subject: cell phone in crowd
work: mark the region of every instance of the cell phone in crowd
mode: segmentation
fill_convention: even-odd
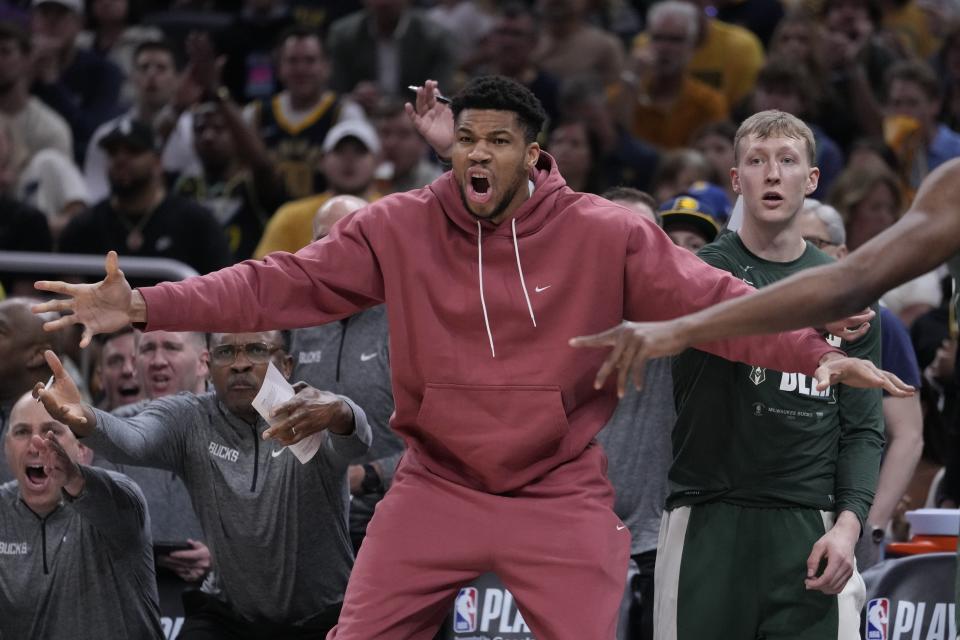
[[[193,548],[187,541],[159,541],[158,542],[154,542],[153,547],[155,557],[163,555],[168,555],[175,551],[180,551],[189,550]]]

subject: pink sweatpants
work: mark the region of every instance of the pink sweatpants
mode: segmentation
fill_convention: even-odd
[[[484,572],[494,571],[514,596],[525,620],[538,640],[612,640],[615,634],[616,616],[624,588],[631,536],[612,510],[613,492],[605,476],[605,458],[599,446],[593,444],[579,457],[508,496],[493,495],[467,488],[433,475],[406,456],[385,499],[378,504],[348,585],[339,624],[328,635],[326,640],[431,640],[451,607],[458,588]]]

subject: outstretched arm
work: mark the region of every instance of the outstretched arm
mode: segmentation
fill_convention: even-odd
[[[647,359],[677,354],[687,348],[741,336],[772,333],[805,327],[823,326],[832,321],[857,313],[888,290],[935,268],[960,251],[960,215],[954,209],[960,199],[960,158],[938,167],[922,184],[912,207],[902,219],[839,262],[804,271],[754,293],[730,299],[692,314],[663,322],[625,323],[602,334],[573,339],[573,346],[613,346],[613,351],[598,379],[619,368],[624,379],[632,363],[636,377],[642,375],[642,364]],[[878,384],[894,396],[909,395],[910,387],[891,374],[874,371],[860,361],[848,360],[831,365],[832,371],[817,372],[822,386],[859,379],[868,384]]]
[[[149,534],[149,517],[145,498],[137,485],[128,478],[96,467],[80,466],[81,472],[85,479],[85,487],[82,493],[73,497],[72,506],[108,540],[116,547],[126,549],[132,552],[143,549],[144,540]]]
[[[97,528],[104,537],[119,547],[139,547],[146,530],[147,512],[145,501],[139,489],[128,479],[101,469],[80,465],[71,459],[53,432],[48,432],[42,437],[37,435],[33,436],[33,445],[38,452],[46,473],[54,483],[61,485],[67,499],[80,514]]]
[[[767,333],[808,326],[822,326],[828,322],[857,312],[892,288],[935,268],[960,251],[960,213],[956,210],[960,197],[960,160],[953,160],[936,169],[922,184],[912,207],[897,223],[837,263],[805,271],[768,287],[755,294],[720,304],[674,322],[673,329],[678,335],[678,341],[689,345],[732,336]]]
[[[667,236],[649,222],[632,228],[627,247],[625,317],[655,322],[625,322],[599,334],[576,337],[569,342],[573,347],[612,348],[599,370],[595,384],[599,389],[610,374],[618,371],[618,392],[622,397],[631,370],[636,386],[641,386],[645,360],[675,354],[691,347],[734,361],[785,371],[795,371],[816,376],[822,388],[841,382],[858,386],[882,386],[895,396],[907,393],[909,388],[893,376],[880,371],[868,361],[845,357],[811,329],[778,334],[766,339],[736,337],[710,340],[692,340],[681,331],[683,319],[656,322],[664,318],[704,308],[723,300],[742,300],[758,295],[746,284],[725,271],[706,264],[698,257],[674,246]],[[645,277],[650,273],[657,273],[656,279]]]
[[[292,328],[321,324],[343,318],[384,301],[384,283],[379,261],[374,248],[386,205],[376,203],[336,224],[328,236],[309,245],[295,254],[280,252],[267,256],[263,261],[249,260],[207,275],[132,291],[118,267],[116,254],[112,252],[107,256],[107,276],[104,281],[91,285],[77,285],[60,282],[36,282],[36,288],[70,297],[34,306],[34,312],[59,311],[71,314],[44,325],[48,331],[81,322],[85,327],[81,345],[86,346],[94,334],[116,330],[130,323],[146,323],[146,330],[242,332]]]
[[[181,472],[185,449],[184,432],[189,430],[189,409],[183,407],[182,401],[174,398],[160,399],[136,416],[124,419],[95,409],[84,403],[76,385],[54,353],[48,350],[44,355],[54,375],[54,383],[48,387],[38,382],[34,394],[51,416],[68,426],[78,437],[89,438],[84,442],[113,462],[155,467]]]

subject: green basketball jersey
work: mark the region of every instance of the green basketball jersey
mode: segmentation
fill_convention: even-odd
[[[838,385],[819,393],[816,380],[800,373],[776,371],[733,362],[691,348],[674,359],[673,372],[678,419],[673,434],[674,461],[669,473],[670,489],[667,508],[710,501],[722,501],[745,506],[791,507],[800,506],[830,511],[851,510],[864,522],[875,489],[883,443],[882,399],[879,389],[864,390]],[[758,289],[804,269],[832,262],[830,257],[809,244],[800,259],[785,263],[771,262],[751,254],[736,233],[726,233],[699,252],[708,264],[726,270]],[[881,343],[878,315],[866,336],[848,345],[830,335],[825,339],[856,357],[868,358],[879,366]]]

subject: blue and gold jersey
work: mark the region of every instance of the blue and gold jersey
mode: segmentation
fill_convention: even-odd
[[[269,100],[254,101],[256,127],[283,177],[287,192],[293,200],[323,192],[326,187],[325,180],[320,170],[323,140],[339,118],[341,105],[338,95],[329,90],[323,96],[313,111],[300,123],[294,124],[285,116],[280,93]]]

